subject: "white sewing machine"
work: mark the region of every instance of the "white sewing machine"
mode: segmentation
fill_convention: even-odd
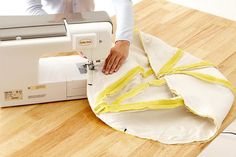
[[[86,98],[86,90],[87,84],[92,84],[94,80],[87,80],[87,72],[93,73],[94,67],[94,62],[100,62],[106,58],[112,45],[112,24],[108,15],[104,12],[88,12],[86,13],[65,15],[59,14],[55,15],[31,16],[10,16],[0,17],[0,104],[1,107],[13,106],[68,100],[75,99]],[[86,59],[78,55],[60,56],[62,53],[65,54],[75,53],[76,52],[81,52],[88,58]],[[50,57],[58,53],[60,57]]]

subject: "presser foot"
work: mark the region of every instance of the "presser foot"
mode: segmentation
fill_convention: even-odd
[[[88,65],[87,63],[86,65],[88,69],[88,73],[90,73],[88,78],[87,83],[90,87],[91,86],[93,85],[93,71],[96,70],[96,65],[100,64],[102,61],[100,60],[96,60],[94,61],[88,61]]]
[[[94,61],[88,61],[88,64],[85,65],[87,65],[89,70],[97,70],[95,68],[97,64],[101,63],[101,60],[96,60]]]

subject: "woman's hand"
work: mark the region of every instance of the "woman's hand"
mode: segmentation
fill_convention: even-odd
[[[128,57],[130,42],[126,40],[120,40],[116,41],[115,45],[111,50],[109,55],[106,59],[103,68],[103,73],[107,74],[111,74],[118,71],[119,69],[127,58]]]

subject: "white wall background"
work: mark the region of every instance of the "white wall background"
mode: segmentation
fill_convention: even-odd
[[[26,14],[25,9],[25,0],[0,0],[0,15],[22,15]],[[95,0],[96,8],[94,9],[99,10],[103,10],[107,11],[110,15],[114,15],[114,11],[112,5],[111,0]],[[135,4],[141,1],[142,0],[132,0],[134,4]]]
[[[236,0],[167,0],[187,7],[188,7],[203,11],[209,13],[219,16],[236,21]],[[26,14],[25,11],[25,0],[0,0],[0,15],[22,15]],[[110,15],[114,15],[114,11],[111,2],[111,0],[95,0],[96,6],[96,10],[103,10],[107,11]],[[142,0],[133,0],[134,5]]]
[[[25,14],[25,10],[24,12],[25,6],[25,0],[0,0],[0,15],[16,15]]]
[[[236,21],[236,0],[167,0],[184,6],[185,6],[199,10],[205,12],[222,17],[232,20]]]

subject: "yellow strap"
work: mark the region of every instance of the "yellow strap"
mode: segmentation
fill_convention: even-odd
[[[180,71],[189,70],[201,68],[209,67],[213,66],[212,67],[216,66],[214,64],[204,61],[196,63],[195,63],[183,66],[181,66],[171,69],[170,72],[175,71]]]
[[[173,68],[173,67],[180,59],[183,55],[183,51],[180,49],[178,49],[178,50],[172,57],[159,71],[157,75],[159,77],[164,74],[168,71]]]
[[[98,95],[96,100],[96,104],[101,103],[102,100],[109,95],[110,95],[120,90],[127,84],[139,73],[143,73],[144,71],[144,69],[142,67],[138,66],[132,69],[125,75],[120,79],[113,83],[104,90]]]
[[[149,82],[150,85],[159,86],[166,84],[166,80],[163,78],[161,79],[156,79]]]
[[[150,85],[159,86],[160,86],[166,83],[164,79],[158,80],[154,79],[156,80],[154,80],[144,83],[138,85],[127,92],[121,95],[117,98],[115,100],[112,104],[119,104],[123,102],[123,101],[127,99],[135,96],[146,88],[150,86]]]
[[[227,80],[219,78],[206,74],[196,72],[184,71],[176,71],[172,73],[175,74],[183,74],[190,75],[197,78],[207,82],[218,84],[222,85],[230,89],[234,92],[236,91],[236,90],[232,84]]]
[[[111,104],[119,104],[125,100],[132,97],[136,95],[142,91],[146,88],[150,86],[149,85],[148,83],[143,83],[141,84],[140,84],[135,87],[129,91],[123,94],[116,98],[114,102]]]
[[[118,112],[134,110],[150,110],[165,109],[169,109],[179,107],[184,105],[184,102],[182,98],[178,98],[176,99],[166,99],[151,101],[134,103],[126,104],[113,104],[111,105],[104,103],[96,107],[95,106],[94,112],[97,114],[105,113],[110,112]]]
[[[142,75],[143,78],[146,78],[155,73],[154,72],[151,68],[144,73]]]
[[[187,65],[181,66],[174,68],[168,69],[168,70],[166,69],[165,73],[162,72],[161,74],[160,72],[158,73],[162,75],[165,74],[169,74],[174,72],[175,71],[180,71],[189,70],[201,68],[208,67],[212,67],[210,66],[214,67],[215,65],[211,63],[204,61],[200,62]],[[146,78],[153,74],[154,74],[154,72],[152,68],[148,69],[145,73],[142,74],[143,78]]]

